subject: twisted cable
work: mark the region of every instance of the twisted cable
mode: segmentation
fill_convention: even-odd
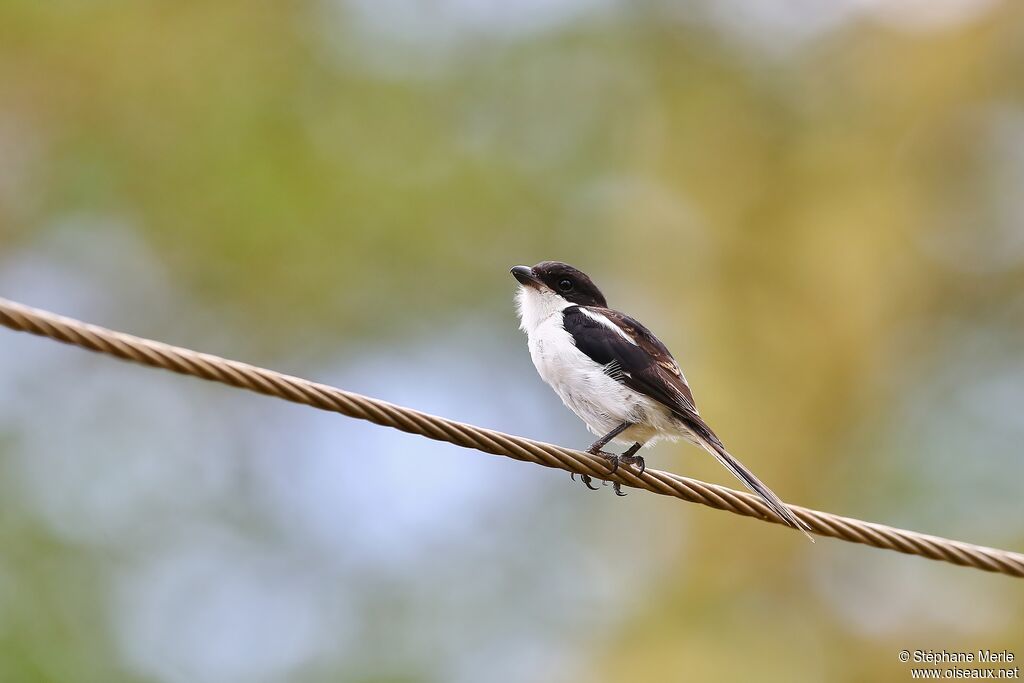
[[[772,523],[785,524],[759,498],[751,494],[650,468],[640,475],[622,466],[611,476],[606,459],[591,454],[451,420],[271,370],[100,327],[0,298],[0,324],[14,330],[26,332],[126,360],[260,393],[471,449],[595,477]],[[791,505],[791,509],[815,534],[1016,577],[1024,577],[1024,554],[967,543]]]

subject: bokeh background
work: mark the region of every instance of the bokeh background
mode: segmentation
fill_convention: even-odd
[[[732,450],[788,501],[999,547],[1024,549],[1024,4],[1007,0],[527,0],[354,0],[252,1],[4,0],[0,5],[0,295],[108,326],[287,371],[446,416],[566,445],[585,446],[591,437],[535,375],[513,312],[509,265],[561,258],[591,273],[616,305],[645,321],[678,355],[705,415]],[[561,473],[496,458],[0,330],[0,680],[173,683],[764,680],[908,680],[899,649],[1007,648],[1024,657],[1024,590],[1020,581],[826,540],[813,545],[784,529],[650,495],[590,493]],[[736,484],[707,455],[679,443],[650,451],[651,465],[730,485]]]

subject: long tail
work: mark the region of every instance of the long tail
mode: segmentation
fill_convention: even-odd
[[[701,421],[699,425],[690,425],[693,435],[699,444],[710,453],[749,489],[756,494],[781,518],[789,525],[803,532],[813,544],[814,539],[809,533],[810,527],[796,516],[790,508],[769,488],[738,460],[727,451],[722,443],[706,424]]]

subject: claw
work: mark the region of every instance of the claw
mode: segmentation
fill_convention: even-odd
[[[645,461],[642,456],[635,456],[637,459],[639,467],[638,476],[642,476],[645,471],[646,467]]]
[[[610,461],[611,465],[610,474],[615,474],[619,467],[620,463],[620,457],[616,455],[612,454],[604,454]]]
[[[618,482],[613,482],[613,489],[616,496],[625,497],[627,494],[621,491],[621,484]]]
[[[600,489],[592,485],[592,479],[589,475],[581,474],[581,479],[586,486],[591,490],[596,491]]]

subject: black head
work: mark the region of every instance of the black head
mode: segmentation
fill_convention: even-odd
[[[548,289],[576,305],[607,307],[605,297],[586,274],[565,263],[556,261],[544,261],[532,267],[516,266],[511,269],[512,275],[524,286],[536,289]]]

